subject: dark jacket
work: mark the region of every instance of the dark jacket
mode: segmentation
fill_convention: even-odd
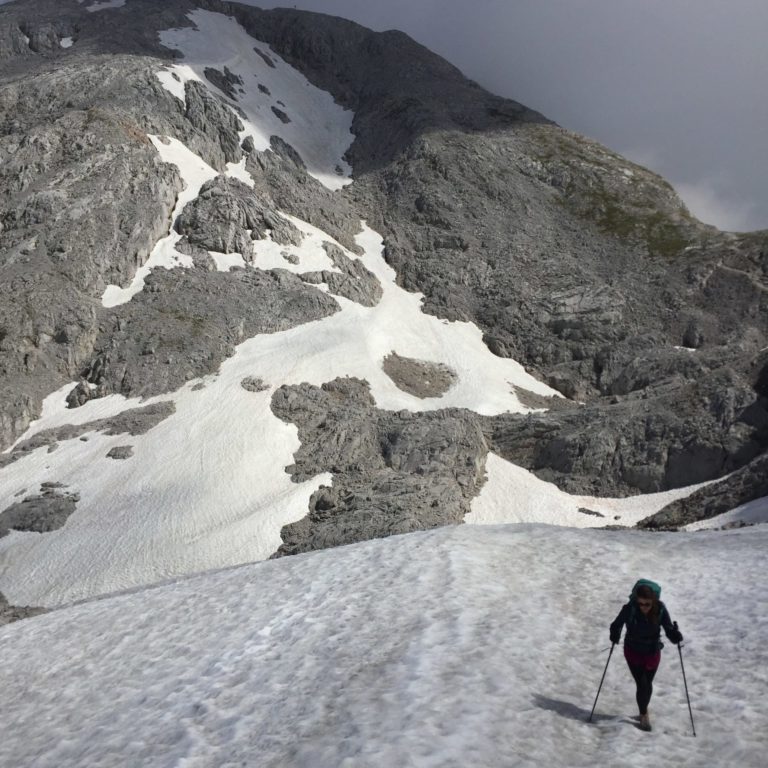
[[[622,626],[626,625],[627,629],[624,642],[626,647],[635,652],[649,655],[654,654],[663,647],[660,638],[660,629],[663,628],[668,639],[675,644],[681,641],[682,637],[680,633],[673,624],[670,615],[663,602],[659,601],[660,619],[659,626],[647,618],[632,599],[621,610],[615,620],[610,625],[610,641],[616,643],[620,640]]]

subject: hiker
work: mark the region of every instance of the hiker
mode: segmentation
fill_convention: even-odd
[[[660,628],[663,628],[668,639],[674,644],[679,644],[683,638],[675,623],[673,623],[666,607],[660,599],[661,587],[650,580],[640,579],[634,586],[628,603],[624,605],[616,618],[610,625],[610,640],[613,645],[620,641],[622,626],[626,625],[627,629],[624,642],[624,655],[637,687],[636,698],[639,709],[641,730],[651,731],[648,706],[652,693],[652,682],[660,662],[662,643],[660,639]]]

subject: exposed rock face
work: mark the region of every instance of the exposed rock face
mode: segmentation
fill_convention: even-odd
[[[361,252],[353,238],[360,230],[360,212],[344,197],[329,190],[307,173],[306,166],[293,148],[279,137],[271,137],[271,152],[249,154],[246,160],[246,168],[256,183],[253,192],[260,200],[269,201],[273,207],[308,222],[324,231],[346,248],[355,253]]]
[[[339,308],[334,299],[313,287],[305,285],[298,276],[286,271],[236,270],[224,273],[194,269],[160,270],[150,274],[143,291],[128,303],[117,307],[101,324],[94,346],[94,355],[81,373],[86,381],[96,386],[98,396],[115,393],[146,397],[176,390],[187,381],[216,371],[224,359],[232,355],[237,344],[257,334],[280,331],[333,314]]]
[[[75,510],[80,496],[76,493],[71,493],[61,490],[60,484],[48,483],[42,487],[39,495],[29,496],[0,512],[0,538],[8,534],[11,529],[21,531],[30,531],[40,533],[46,533],[62,527],[68,518]]]
[[[186,207],[175,223],[177,231],[185,235],[190,243],[206,250],[228,253],[240,252],[248,261],[252,252],[252,241],[266,237],[268,230],[275,242],[284,245],[300,245],[302,234],[273,208],[263,205],[253,194],[250,188],[239,180],[219,176],[203,185],[198,197]]]
[[[133,454],[133,446],[129,445],[124,446],[114,446],[106,455],[107,457],[118,460],[124,460],[130,458]]]
[[[443,364],[417,360],[401,356],[393,352],[384,359],[382,367],[384,371],[400,389],[420,398],[439,397],[446,393],[456,380],[456,375],[452,370]]]
[[[735,508],[752,500],[768,496],[768,457],[764,454],[722,480],[699,490],[690,496],[672,503],[656,514],[645,519],[637,525],[642,528],[672,530],[691,523],[711,518]]]
[[[526,416],[500,416],[486,420],[486,434],[492,449],[508,460],[535,471],[537,475],[572,493],[612,496],[661,491],[717,478],[740,467],[765,450],[768,431],[764,403],[755,405],[754,392],[746,380],[721,371],[699,381],[680,384],[676,381],[608,403],[600,401],[579,408]]]
[[[205,77],[213,84],[221,90],[226,93],[229,98],[236,102],[238,96],[238,92],[242,89],[243,81],[241,77],[232,73],[226,65],[223,72],[214,68],[209,67],[204,70]]]
[[[282,529],[283,544],[278,556],[460,522],[469,510],[469,502],[483,483],[487,444],[473,414],[456,410],[422,413],[381,411],[375,408],[366,383],[356,379],[338,379],[319,388],[308,385],[280,388],[273,397],[272,410],[282,419],[298,425],[301,446],[290,469],[292,478],[298,482],[328,470],[335,476],[332,488],[324,487],[312,496],[308,517]]]
[[[243,379],[240,383],[243,388],[247,391],[254,392],[260,392],[268,390],[270,387],[259,377],[254,377],[250,376]]]
[[[337,245],[326,242],[324,247],[334,265],[340,272],[329,270],[324,270],[316,272],[302,273],[301,278],[306,282],[315,284],[326,283],[330,292],[335,295],[341,296],[364,306],[372,307],[378,303],[382,295],[382,287],[375,275],[368,270],[359,260],[350,259]]]
[[[171,401],[164,401],[137,408],[128,409],[115,416],[75,425],[71,424],[39,432],[15,446],[12,452],[0,456],[0,468],[43,446],[52,447],[63,441],[78,438],[90,432],[98,431],[108,435],[117,435],[127,433],[135,436],[144,434],[175,412],[175,404]],[[82,396],[77,400],[76,406],[86,401],[91,391],[86,385],[76,389]]]

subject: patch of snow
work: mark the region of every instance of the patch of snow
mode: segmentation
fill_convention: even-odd
[[[96,2],[86,7],[85,10],[91,12],[97,12],[102,10],[111,9],[122,7],[126,4],[126,0],[103,0],[100,2]]]
[[[74,41],[72,37],[65,37],[60,40],[60,46],[63,48],[69,48],[73,46]]]
[[[511,463],[493,453],[489,453],[486,462],[487,481],[477,496],[471,501],[471,511],[464,519],[469,524],[537,523],[584,528],[610,525],[633,526],[646,517],[654,514],[673,501],[686,497],[707,483],[656,493],[639,495],[623,498],[608,498],[574,495],[562,491],[554,484],[541,480],[527,470]],[[598,512],[600,516],[579,512],[580,508]]]
[[[712,518],[690,524],[684,528],[688,531],[694,531],[719,528],[736,525],[752,525],[768,523],[768,496],[752,501]]]
[[[317,88],[265,44],[252,37],[230,16],[197,9],[188,15],[196,27],[167,30],[161,33],[161,44],[181,51],[185,58],[184,64],[170,66],[158,75],[162,84],[178,98],[184,100],[184,82],[195,79],[211,89],[215,88],[203,75],[208,66],[223,71],[226,66],[233,74],[242,78],[244,93],[238,94],[237,105],[246,114],[241,140],[250,135],[258,152],[269,149],[271,136],[277,135],[291,145],[301,156],[307,166],[308,172],[330,189],[339,189],[350,182],[351,166],[342,158],[354,139],[351,129],[353,113],[337,105],[330,94]],[[280,101],[285,107],[277,107],[288,115],[290,122],[284,123],[272,110]],[[271,68],[255,49],[268,56],[275,65]],[[259,84],[267,87],[272,95],[267,96],[258,89]]]
[[[216,264],[216,270],[226,272],[233,268],[246,268],[246,263],[242,255],[238,253],[232,253],[228,254],[212,251],[208,251],[208,252]]]
[[[154,267],[174,268],[179,266],[186,267],[192,266],[192,258],[177,251],[175,246],[182,237],[173,228],[173,224],[188,202],[194,200],[205,182],[217,176],[217,172],[175,138],[162,139],[149,134],[150,139],[165,162],[172,163],[177,166],[184,182],[185,187],[178,197],[173,211],[169,233],[157,243],[146,263],[137,271],[130,285],[124,288],[114,285],[107,286],[102,297],[102,306],[113,307],[127,302],[135,295],[143,289],[145,279]]]
[[[149,590],[86,603],[0,628],[3,674],[0,721],[9,724],[0,743],[0,765],[108,768],[117,765],[363,767],[523,766],[644,768],[648,766],[764,768],[765,763],[768,612],[760,586],[768,543],[768,530],[679,534],[585,531],[538,526],[459,526],[386,539],[214,573]],[[677,649],[667,643],[654,683],[652,736],[637,730],[633,682],[618,649],[608,667],[592,724],[586,723],[607,658],[608,627],[640,575],[661,582],[667,607],[686,638],[683,657],[698,738],[693,739]]]
[[[255,186],[255,182],[252,176],[245,168],[247,158],[243,157],[239,163],[227,163],[227,167],[226,176],[237,179],[252,188]]]
[[[697,352],[697,349],[683,346],[674,346],[674,350],[693,352]]]
[[[163,86],[168,91],[186,105],[185,88],[185,83],[190,80],[199,80],[193,69],[187,65],[174,65],[156,73],[156,76]]]
[[[281,212],[281,216],[294,225],[304,235],[300,246],[277,244],[269,235],[263,239],[254,241],[254,266],[263,270],[278,268],[285,269],[296,274],[315,271],[339,272],[322,246],[324,242],[336,245],[353,258],[355,257],[341,246],[337,241],[321,230],[302,220]],[[283,257],[282,252],[294,257],[297,263],[293,264]]]

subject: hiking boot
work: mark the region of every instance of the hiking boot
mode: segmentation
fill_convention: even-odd
[[[644,731],[650,732],[652,729],[649,714],[648,713],[640,715],[640,729]]]

